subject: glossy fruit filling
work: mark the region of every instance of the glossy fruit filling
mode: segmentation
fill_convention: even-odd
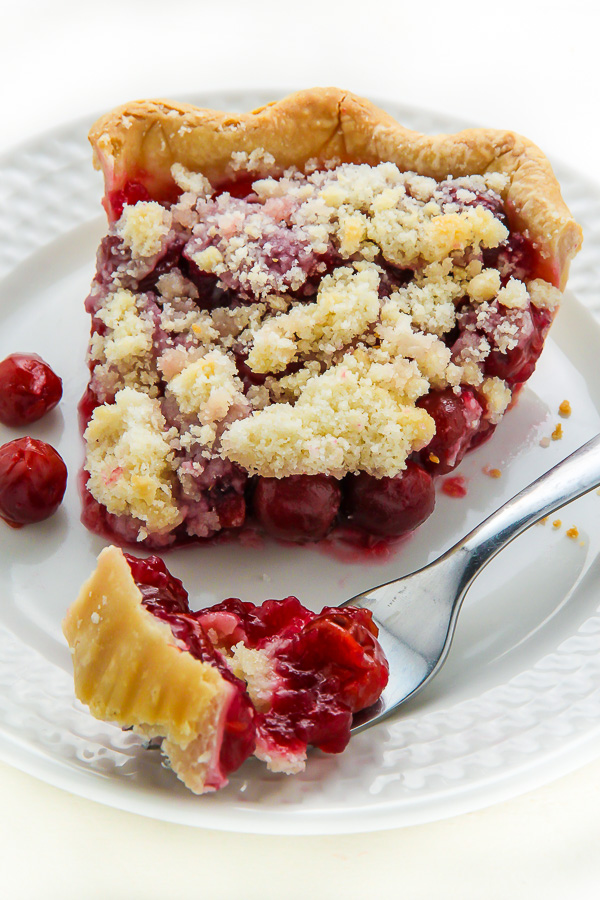
[[[177,499],[186,519],[167,533],[144,531],[143,544],[157,548],[257,531],[279,540],[306,543],[339,538],[368,546],[381,541],[394,541],[418,527],[432,513],[435,501],[434,478],[452,471],[469,451],[491,436],[497,423],[478,387],[464,386],[433,388],[416,402],[435,422],[435,435],[427,446],[409,456],[406,469],[393,477],[376,477],[363,471],[337,478],[325,473],[270,477],[250,475],[242,466],[225,458],[207,460],[200,452],[178,459]],[[131,255],[114,232],[108,235],[100,246],[95,284],[85,307],[92,316],[92,338],[108,333],[100,301],[116,281],[136,293],[138,310],[151,325],[153,353],[156,358],[169,347],[188,352],[190,343],[184,332],[168,335],[161,324],[165,300],[160,295],[165,278],[176,278],[186,292],[185,311],[200,310],[221,321],[254,300],[244,280],[200,270],[195,260],[204,225],[197,225],[192,242],[180,231],[172,234],[149,263],[131,267]],[[504,307],[497,299],[480,305],[466,295],[455,300],[456,319],[442,338],[457,365],[478,358],[482,379],[500,379],[509,391],[517,390],[533,373],[554,313],[528,303],[521,309]],[[272,237],[260,260],[286,296],[296,302],[313,300],[321,278],[349,262],[334,245],[317,254],[291,234],[284,199],[267,200],[275,211]],[[508,237],[497,246],[479,249],[479,263],[497,272],[502,289],[517,279],[525,283],[547,275],[547,266],[529,239],[511,227],[511,216],[500,196],[489,190],[465,192],[449,180],[440,184],[441,197],[452,209],[484,207],[508,230]],[[88,475],[82,477],[84,504],[83,521],[89,528],[123,544],[140,544],[140,521],[131,516],[113,514],[87,490]],[[296,359],[269,376],[249,366],[248,347],[231,340],[230,349],[247,403],[253,402],[258,391],[275,391],[303,365]],[[233,217],[244,215],[259,203],[251,177],[243,176],[220,186],[206,206],[211,209],[228,193]],[[395,265],[380,254],[375,260],[380,269],[379,298],[384,300],[416,280],[420,269]],[[79,408],[83,429],[98,406],[115,401],[110,379],[99,380],[96,360],[90,359],[91,382]],[[112,220],[118,220],[126,206],[152,197],[141,176],[112,191],[106,201]],[[168,426],[182,427],[182,417],[169,392],[165,375],[160,376],[152,388],[159,401]],[[296,266],[304,272],[301,288],[288,275]],[[158,194],[167,210],[178,197]],[[248,415],[236,409],[231,415]]]
[[[353,714],[376,702],[387,682],[388,668],[370,612],[355,608],[326,608],[318,615],[303,607],[295,597],[267,601],[259,606],[233,598],[206,609],[191,612],[186,591],[180,580],[171,575],[160,557],[141,559],[125,554],[146,610],[169,624],[173,633],[194,657],[215,667],[235,689],[226,717],[219,761],[222,777],[235,769],[253,752],[279,770],[296,771],[303,760],[309,744],[329,753],[340,753],[348,743]],[[253,651],[253,663],[260,668],[261,678],[253,685],[252,673],[245,680],[233,674],[236,647]]]

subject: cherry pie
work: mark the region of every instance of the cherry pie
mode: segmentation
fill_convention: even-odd
[[[534,144],[511,132],[479,130],[430,137],[407,130],[369,102],[334,88],[305,91],[245,115],[231,115],[163,101],[130,103],[103,117],[90,132],[96,163],[104,172],[109,230],[99,249],[96,275],[86,305],[92,319],[89,386],[80,407],[86,447],[83,520],[88,527],[119,542],[155,548],[258,530],[287,541],[322,541],[333,535],[360,542],[392,540],[417,527],[434,509],[434,478],[455,468],[466,452],[490,436],[534,368],[561,298],[571,260],[581,245],[581,232],[564,203],[549,163]]]
[[[304,608],[295,597],[266,601],[261,607],[232,598],[208,609],[191,612],[186,591],[158,557],[138,559],[110,546],[100,553],[97,567],[66,616],[63,629],[72,653],[76,693],[96,717],[116,722],[150,739],[160,739],[162,750],[175,773],[196,794],[224,787],[228,777],[252,752],[274,772],[297,773],[304,768],[308,744],[331,753],[341,753],[349,739],[353,714],[375,703],[387,683],[388,665],[376,639],[377,629],[368,610],[327,608],[317,615]]]

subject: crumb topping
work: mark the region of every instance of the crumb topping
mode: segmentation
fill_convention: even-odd
[[[227,661],[230,668],[234,675],[246,682],[248,693],[254,707],[259,712],[269,708],[277,682],[277,675],[275,669],[275,659],[262,650],[248,647],[241,641],[232,648],[232,654]]]
[[[393,475],[403,470],[409,453],[428,444],[435,431],[434,422],[426,411],[409,404],[404,389],[414,370],[409,366],[408,380],[402,358],[399,367],[390,362],[380,363],[368,350],[344,356],[344,360],[321,375],[311,378],[300,391],[296,403],[274,404],[233,423],[222,438],[222,449],[227,456],[251,472],[273,477],[281,477],[292,474],[313,474],[324,473],[340,477],[347,472],[365,471],[376,476]]]
[[[160,204],[153,201],[145,202],[141,201],[132,206],[125,206],[121,217],[116,226],[117,233],[122,239],[125,246],[131,249],[133,259],[141,257],[150,257],[160,252],[164,240],[169,232],[171,224],[171,214]]]
[[[248,365],[255,372],[263,373],[283,371],[299,354],[322,353],[329,357],[362,335],[380,316],[380,305],[378,293],[379,275],[376,267],[371,264],[365,264],[357,271],[341,267],[321,281],[316,302],[297,305],[289,313],[271,317],[254,332],[252,348],[248,356]]]
[[[510,402],[512,394],[510,390],[503,380],[497,377],[492,377],[484,380],[481,386],[481,391],[486,401],[488,417],[492,424],[496,424],[500,421]]]
[[[112,229],[88,303],[95,322],[90,346],[91,386],[100,403],[87,429],[89,486],[94,497],[116,515],[129,515],[156,533],[174,528],[180,522],[181,490],[198,521],[193,528],[219,527],[216,512],[201,499],[209,466],[277,478],[293,474],[327,474],[339,478],[359,470],[380,477],[402,473],[409,455],[425,447],[434,436],[435,422],[416,402],[430,391],[470,387],[479,398],[488,422],[499,423],[511,399],[510,383],[485,374],[490,353],[508,354],[533,333],[532,309],[554,311],[562,294],[542,279],[522,280],[517,267],[508,274],[502,253],[510,234],[502,201],[509,180],[498,172],[437,181],[384,162],[374,166],[338,162],[275,173],[271,155],[259,150],[233,154],[229,167],[233,184],[248,185],[245,197],[214,185],[202,174],[175,164],[170,172],[182,193],[172,205],[143,200],[127,206]]]
[[[193,415],[204,425],[223,419],[237,396],[241,398],[242,384],[237,375],[237,371],[234,361],[216,348],[199,359],[187,365],[167,383],[167,392],[174,396],[182,413],[186,416]]]
[[[131,515],[145,523],[155,532],[175,527],[181,519],[181,514],[173,496],[173,452],[168,442],[164,419],[158,402],[142,392],[125,388],[116,395],[114,403],[98,407],[94,412],[84,435],[88,447],[85,467],[89,474],[89,488],[97,499],[104,504],[110,513]]]
[[[97,318],[104,325],[103,333],[96,331],[91,337],[89,355],[96,365],[94,371],[94,383],[99,386],[98,392],[102,400],[124,386],[136,387],[142,383],[147,392],[154,395],[158,378],[153,368],[151,358],[154,324],[147,314],[143,300],[129,290],[119,288],[108,294],[102,308],[97,311]]]
[[[559,306],[562,299],[562,292],[547,282],[542,279],[535,279],[527,283],[528,292],[531,299],[531,303],[538,308],[543,309],[554,310]]]

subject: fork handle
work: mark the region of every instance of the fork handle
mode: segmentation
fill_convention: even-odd
[[[501,550],[516,537],[532,525],[558,509],[600,485],[600,435],[597,435],[510,500],[461,540],[449,553],[460,551],[463,558],[467,555],[466,570],[468,583]]]

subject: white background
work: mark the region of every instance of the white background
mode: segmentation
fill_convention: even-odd
[[[287,89],[332,84],[368,96],[441,111],[474,123],[520,131],[538,143],[549,156],[599,183],[600,15],[588,0],[535,3],[507,0],[502,4],[439,0],[416,2],[289,0],[223,0],[209,4],[201,0],[106,0],[101,4],[56,0],[52,3],[0,0],[0,153],[51,127],[140,97],[174,97],[221,88],[269,88],[278,94]],[[491,808],[434,824],[368,835],[290,838],[223,834],[152,821],[74,797],[0,764],[0,893],[8,898],[233,898],[431,898],[442,892],[449,898],[596,898],[600,881],[600,760],[548,786]]]

